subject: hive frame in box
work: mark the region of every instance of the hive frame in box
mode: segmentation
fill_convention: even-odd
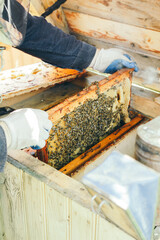
[[[91,210],[91,205],[92,199],[82,184],[73,178],[67,176],[48,165],[25,153],[17,150],[17,151],[9,151],[8,161],[5,168],[5,179],[0,200],[0,216],[2,220],[0,223],[0,236],[3,236],[5,231],[6,238],[11,239],[14,235],[14,239],[19,240],[20,235],[24,240],[28,236],[32,239],[45,239],[45,235],[51,240],[54,234],[58,239],[78,239],[76,240],[86,239],[85,235],[87,232],[87,240],[89,239],[93,240],[94,233],[97,232],[97,240],[108,239],[125,240],[133,240],[134,238],[118,228],[116,226],[104,219],[102,212],[98,215],[93,213]],[[36,224],[38,221],[39,225]]]

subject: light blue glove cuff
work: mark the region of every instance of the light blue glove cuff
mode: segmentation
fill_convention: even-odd
[[[134,71],[137,72],[138,72],[139,69],[136,63],[137,62],[132,62],[126,61],[122,59],[117,59],[115,60],[108,66],[104,72],[104,73],[108,73],[112,74],[117,71],[123,68],[134,68]],[[126,56],[130,61],[132,60],[130,56],[126,54],[123,55]]]
[[[38,150],[42,148],[41,147],[37,145],[36,146],[32,146],[30,147],[34,150]]]

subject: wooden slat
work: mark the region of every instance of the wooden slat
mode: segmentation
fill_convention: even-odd
[[[24,173],[23,176],[24,199],[25,204],[26,216],[26,223],[28,235],[28,239],[41,240],[47,240],[46,235],[46,228],[45,209],[44,189],[44,183],[40,182],[36,179],[29,175]]]
[[[2,205],[2,201],[0,201],[0,239],[3,240],[5,240],[5,234],[4,225],[2,211],[1,209],[3,208],[1,205]],[[1,197],[2,191],[1,187],[3,186],[0,186],[0,199]]]
[[[38,0],[31,0],[31,5],[30,12],[32,15],[41,16],[42,13],[45,12],[45,7],[43,3],[44,2],[42,2]],[[55,24],[53,19],[50,14],[47,18],[48,23],[49,21],[52,25],[56,25]]]
[[[147,116],[154,118],[160,115],[160,104],[156,102],[151,98],[145,97],[139,95],[138,97],[137,94],[132,94],[131,99],[131,107],[132,107],[143,114],[145,114]]]
[[[6,164],[5,174],[5,185],[13,180],[13,184],[7,185],[9,188],[5,187],[3,194],[4,198],[0,200],[1,207],[3,204],[3,218],[6,224],[4,240],[58,240],[104,240],[108,239],[117,240],[132,240],[134,239],[112,224],[93,213],[83,205],[89,200],[89,206],[91,206],[91,197],[81,183],[74,180],[60,173],[49,166],[46,166],[36,159],[32,158],[33,161],[22,158],[21,160],[30,165],[30,172],[28,175],[27,165],[20,166],[20,168],[9,163]],[[61,194],[55,191],[56,185],[62,185],[63,185]],[[69,199],[64,196],[68,190],[71,192],[72,196],[70,195]],[[84,199],[80,205],[74,202],[81,198]],[[24,231],[22,236],[21,234],[21,229],[27,228],[28,232]],[[16,191],[19,185],[24,186],[20,191]],[[26,222],[22,221],[21,216],[25,216]],[[26,208],[20,208],[26,202]],[[45,228],[47,229],[46,234],[44,239],[44,234]],[[23,176],[20,182],[19,176]],[[22,197],[20,202],[15,201],[21,198]],[[10,225],[10,218],[12,221],[12,225]],[[39,174],[41,171],[41,176],[39,179]],[[63,180],[57,176],[62,176]],[[53,174],[53,172],[57,172],[57,174]],[[9,211],[14,209],[17,211]],[[41,186],[45,185],[44,188]]]
[[[32,64],[40,62],[40,59],[34,57],[19,50],[6,45],[7,48],[8,49],[3,51],[3,66],[2,70],[9,70],[9,69],[18,67],[23,66],[28,64]],[[1,46],[6,46],[2,43],[0,43]]]
[[[133,83],[138,86],[143,87],[147,89],[150,89],[152,91],[156,91],[157,93],[159,92],[160,94],[160,78],[158,83],[155,78],[154,80],[154,74],[153,72],[153,77],[152,81],[154,82],[147,83],[149,82],[145,81],[146,80],[141,77],[143,76],[139,77],[134,77],[133,79]],[[150,77],[152,77],[151,74]]]
[[[107,219],[108,219],[120,228],[124,230],[126,232],[133,237],[138,240],[142,240],[140,237],[135,225],[136,224],[132,222],[131,217],[128,213],[127,210],[120,207],[113,201],[109,199],[105,198],[104,199],[102,195],[97,194],[97,192],[90,188],[88,188],[88,190],[91,194],[93,196],[97,195],[96,196],[95,201],[99,207],[103,200],[107,200],[106,201],[101,207],[101,212],[103,212]],[[96,213],[98,210],[99,209],[96,209]]]
[[[47,110],[65,100],[65,99],[82,90],[82,87],[78,86],[75,85],[69,82],[61,84],[60,84],[43,91],[43,92],[40,93],[35,95],[36,96],[30,96],[26,99],[22,101],[18,102],[20,103],[9,105],[16,109],[21,108],[28,107],[32,108],[36,108],[44,110]]]
[[[84,207],[89,208],[91,207],[90,202],[90,196],[88,192],[81,183],[65,175],[58,171],[54,168],[44,163],[20,150],[12,150],[8,152],[10,156],[8,160],[11,164],[15,166],[16,168],[21,169],[30,175],[36,178],[38,181],[43,182],[63,195],[69,198],[74,200]]]
[[[78,34],[108,42],[114,43],[118,43],[119,45],[127,47],[132,49],[133,48],[138,50],[142,50],[149,51],[155,54],[159,54],[160,56],[160,32],[154,31],[147,29],[137,27],[122,23],[120,23],[109,20],[80,13],[68,10],[64,10],[69,27],[73,33],[74,33]]]
[[[47,186],[45,186],[45,205],[46,211],[45,209],[46,218],[46,222],[47,240],[51,239],[58,240],[67,240],[69,235],[70,216],[69,214],[68,205],[68,201],[69,199],[64,196],[53,189]]]
[[[0,91],[1,96],[2,94],[3,100],[6,99],[13,97],[31,92],[37,90],[41,88],[46,88],[53,85],[67,81],[70,81],[78,77],[82,76],[85,72],[78,72],[77,70],[71,69],[66,69],[56,68],[53,66],[46,64],[48,65],[41,63],[36,63],[38,64],[29,65],[18,68],[0,72],[0,81],[3,87]],[[13,81],[17,82],[13,86]]]
[[[69,9],[70,9],[92,15],[93,16],[97,16],[106,19],[141,27],[149,29],[160,30],[160,14],[159,16],[160,8],[160,1],[158,0],[133,0],[135,1],[129,0],[120,0],[122,1],[112,0],[107,1],[99,0],[67,0],[67,1],[63,6]]]
[[[119,240],[117,239],[122,240],[132,240],[136,239],[128,235],[124,232],[115,232],[116,226],[112,224],[109,222],[107,222],[102,218],[98,216],[97,221],[97,239],[100,240]]]
[[[5,182],[3,185],[3,189],[1,193],[0,204],[1,208],[1,212],[3,217],[2,219],[4,224],[4,240],[11,240],[9,239],[16,240],[20,239],[23,240],[28,240],[26,224],[25,211],[24,199],[22,181],[22,171],[18,169],[11,165],[8,165],[5,169]]]
[[[67,22],[63,11],[61,7],[57,10],[56,10],[46,18],[48,21],[48,18],[51,18],[54,23],[53,25],[54,25],[59,28],[63,30],[64,32],[69,33],[69,30]],[[44,6],[44,9],[46,9],[51,6],[53,6],[51,5],[57,1],[55,0],[40,0],[38,4],[40,4]],[[36,0],[32,0],[32,3],[34,3],[35,1]],[[37,2],[35,5],[36,8]]]
[[[96,231],[96,214],[87,209],[86,209],[75,202],[73,201],[72,200],[70,206],[71,224],[71,235],[70,239],[82,240],[96,240],[96,235],[95,237]]]
[[[128,131],[132,128],[137,124],[142,121],[143,117],[141,116],[137,116],[128,123],[124,125],[114,132],[104,139],[81,155],[59,170],[61,172],[67,175],[71,174],[73,172],[78,168],[84,164],[86,162],[92,158],[97,154],[110,145]]]

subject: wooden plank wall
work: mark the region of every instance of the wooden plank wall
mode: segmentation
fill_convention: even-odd
[[[10,47],[7,46],[7,50],[4,50],[3,53],[3,68],[0,70],[7,70],[13,68],[22,66],[36,63],[42,60],[39,59],[32,56],[22,52],[21,51],[14,48]],[[0,46],[4,46],[4,44],[2,43],[0,43]]]
[[[153,56],[160,58],[160,1],[158,0],[134,0],[136,1],[128,0],[85,0],[67,0],[60,9],[56,11],[47,18],[48,21],[68,33],[74,34],[79,38],[99,47],[106,47],[106,44],[113,45],[127,49],[131,51]],[[3,70],[23,65],[35,63],[39,60],[17,50],[9,48],[9,50],[4,52],[4,57],[5,63]],[[31,4],[30,11],[32,15],[40,16],[45,10],[45,9],[53,4],[56,0],[31,0]]]
[[[3,63],[1,63],[1,59],[0,62],[2,65],[2,69],[0,70],[7,70],[13,68],[22,66],[36,63],[40,61],[40,59],[34,57],[28,54],[24,53],[21,51],[6,45],[0,42],[0,46],[5,46],[6,48],[7,49],[3,51],[2,55],[3,59]],[[39,16],[39,12],[42,12],[46,10],[41,5],[39,1],[39,5],[37,4],[35,9],[35,0],[30,6],[30,11],[32,15],[34,15]],[[54,24],[52,18],[48,18],[47,20],[53,24]]]
[[[133,238],[122,231],[112,224],[92,212],[88,209],[57,191],[35,177],[16,167],[9,163],[7,163],[5,169],[5,183],[1,192],[0,199],[0,239],[3,240],[67,240],[104,240],[108,239],[117,240],[134,240]],[[67,184],[66,189],[67,191]]]
[[[128,0],[121,0],[123,1],[115,0],[67,0],[67,2],[63,5],[62,10],[65,15],[67,23],[71,32],[79,36],[85,36],[88,41],[92,44],[92,39],[96,39],[104,42],[111,43],[127,48],[133,51],[136,51],[157,56],[159,59],[160,53],[160,14],[159,16],[160,8],[160,0],[134,0],[136,1]],[[62,20],[61,16],[57,11],[50,16],[54,17],[55,25],[57,21],[60,27]],[[55,0],[41,0],[41,3],[46,7],[50,6]]]

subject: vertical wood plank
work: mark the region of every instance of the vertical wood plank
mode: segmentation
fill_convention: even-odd
[[[4,225],[2,212],[1,210],[2,208],[1,204],[2,205],[0,200],[0,239],[2,240],[6,240],[4,228]],[[0,199],[1,197],[1,185],[0,187]]]
[[[46,184],[45,186],[45,197],[46,217],[46,222],[47,236],[47,240],[53,240],[51,239],[58,240],[68,240],[69,230],[68,225],[69,221],[68,206],[68,199],[61,194],[47,186]]]
[[[69,30],[67,22],[63,11],[61,6],[60,5],[59,9],[58,9],[54,11],[53,12],[50,16],[53,20],[54,21],[54,25],[62,30],[67,33],[69,33]],[[56,2],[56,0],[41,0],[41,3],[44,5],[45,9],[46,9]],[[32,0],[34,1],[36,0]]]
[[[23,176],[24,196],[25,200],[24,198],[25,203],[27,224],[28,235],[28,239],[31,240],[46,240],[46,231],[45,214],[45,210],[44,191],[44,183],[39,181],[35,178],[25,173],[24,172]]]
[[[160,5],[160,1],[158,0],[133,0],[135,1],[129,0],[123,0],[119,1],[115,0],[86,0],[88,1],[82,0],[67,0],[65,4],[63,6],[69,9],[89,14],[94,16],[98,16],[103,18],[108,19],[119,22],[137,26],[144,28],[152,29],[160,31],[159,17]]]
[[[7,47],[7,50],[4,50],[3,53],[3,66],[2,70],[7,70],[13,68],[19,67],[22,66],[36,63],[42,61],[39,59],[34,57],[19,50],[11,47]],[[2,46],[5,44],[1,43],[0,44]]]
[[[70,240],[92,240],[96,240],[96,231],[95,233],[96,225],[96,215],[89,210],[83,207],[75,202],[71,200],[70,210],[71,214],[71,236]]]
[[[22,182],[22,170],[20,170],[8,163],[6,163],[5,174],[5,182],[3,186],[2,192],[0,200],[1,202],[0,207],[1,205],[1,214],[3,218],[3,222],[4,232],[3,230],[4,239],[9,240],[27,240],[27,233],[26,226],[25,211],[23,197],[23,190],[21,182]]]
[[[156,55],[160,54],[160,32],[138,27],[133,26],[101,18],[68,10],[64,10],[65,15],[68,22],[68,25],[71,31],[75,34],[79,34],[84,36],[93,38],[112,43],[118,44],[127,48],[135,49],[143,51],[149,51]]]
[[[32,15],[41,16],[41,14],[45,12],[45,7],[43,1],[35,0],[31,0],[31,5],[30,12]],[[47,17],[47,21],[54,25],[54,23],[53,19],[51,15],[50,15]]]
[[[4,188],[0,200],[0,214],[5,222],[0,224],[3,228],[0,232],[1,233],[5,232],[5,235],[0,240],[107,240],[132,240],[134,239],[122,231],[112,224],[91,212],[88,208],[84,207],[72,200],[78,197],[76,194],[69,198],[64,196],[64,192],[60,193],[54,190],[51,185],[47,186],[49,180],[45,181],[45,176],[38,179],[38,165],[35,169],[33,162],[32,165],[34,171],[30,170],[29,174],[24,172],[16,164],[16,167],[8,163],[6,165],[5,174],[6,178]],[[67,191],[68,186],[74,189],[74,184],[70,185],[66,180],[64,190]],[[55,184],[53,178],[53,187]],[[69,178],[69,180],[73,180]]]
[[[114,225],[104,219],[99,216],[97,216],[97,229],[96,238],[97,236],[96,240],[133,240],[136,238],[133,238],[124,232],[122,231]]]

